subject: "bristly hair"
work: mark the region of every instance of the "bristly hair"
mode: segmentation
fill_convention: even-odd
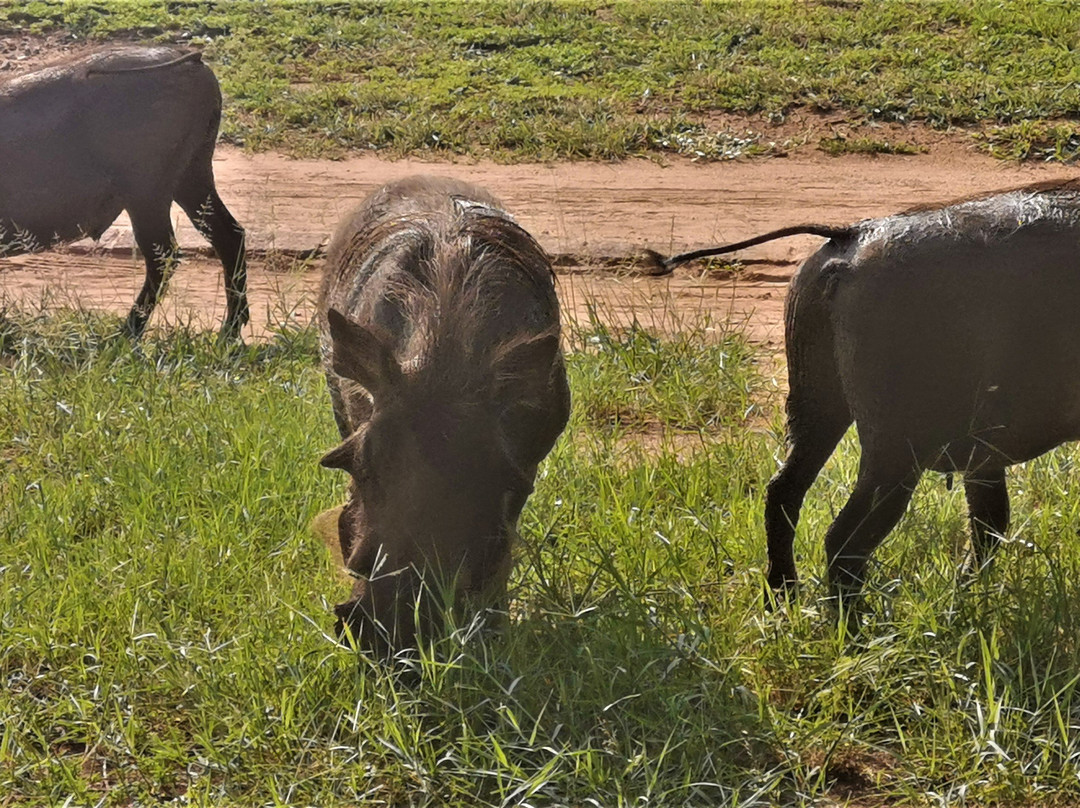
[[[113,43],[56,55],[43,62],[9,76],[0,76],[0,98],[7,92],[26,89],[37,83],[47,82],[66,73],[77,76],[80,70],[85,70],[85,75],[102,75],[146,72],[188,63],[202,63],[202,51],[180,46],[162,44],[141,46],[136,43]],[[163,52],[170,51],[177,55],[157,63],[124,67],[108,67],[110,56],[122,60],[133,49],[144,50],[155,49]]]
[[[550,260],[538,243],[523,229],[500,211],[479,205],[457,206],[454,214],[405,215],[382,221],[363,238],[369,248],[378,245],[365,262],[370,265],[391,254],[407,255],[410,271],[398,273],[385,290],[397,303],[413,328],[406,353],[413,358],[405,367],[410,389],[418,397],[430,396],[450,405],[476,405],[493,380],[492,360],[506,344],[558,331],[559,311]],[[507,323],[496,309],[502,288],[507,285],[522,286],[521,296],[542,314],[542,323]],[[512,310],[502,316],[514,317]]]
[[[1056,193],[1071,194],[1080,193],[1080,179],[1073,178],[1045,180],[1021,186],[976,193],[944,202],[926,203],[918,204],[901,211],[898,215],[906,215],[931,212],[970,202],[975,202],[1010,193],[1045,194],[1052,194]]]

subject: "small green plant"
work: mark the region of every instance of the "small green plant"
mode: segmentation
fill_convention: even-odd
[[[763,385],[755,366],[755,351],[742,332],[726,324],[715,324],[706,318],[694,323],[680,322],[672,334],[663,337],[645,329],[636,320],[626,329],[611,328],[597,310],[592,308],[588,325],[578,324],[570,329],[569,339],[572,350],[569,368],[576,392],[575,407],[594,427],[642,428],[653,424],[691,432],[744,425],[757,415]]]
[[[1075,162],[1080,156],[1080,128],[1075,124],[1053,124],[1026,121],[1005,127],[996,127],[980,134],[979,139],[990,153],[998,158],[1021,161],[1028,160]]]
[[[837,156],[845,154],[860,154],[877,155],[881,154],[896,155],[906,155],[921,154],[927,151],[925,147],[902,141],[889,141],[870,138],[849,138],[840,135],[819,139],[818,148],[831,156]]]

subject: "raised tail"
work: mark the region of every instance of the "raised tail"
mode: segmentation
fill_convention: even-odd
[[[837,227],[815,224],[804,224],[782,228],[745,240],[721,246],[691,251],[666,258],[652,250],[645,250],[644,259],[652,275],[662,275],[670,273],[677,266],[699,259],[734,252],[774,240],[796,235],[806,234],[841,241],[851,238],[857,232],[855,227]]]

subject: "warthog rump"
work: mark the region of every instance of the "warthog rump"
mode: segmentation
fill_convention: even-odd
[[[559,342],[559,313],[550,263],[541,248],[485,191],[455,180],[415,177],[389,184],[373,194],[342,223],[330,246],[318,309],[322,354],[336,420],[344,442],[323,457],[322,464],[351,474],[349,499],[337,523],[342,555],[356,580],[351,600],[337,607],[340,633],[348,628],[360,646],[381,655],[415,645],[417,633],[439,626],[444,604],[489,603],[504,598],[517,519],[532,488],[538,464],[552,448],[569,415],[569,392]]]
[[[792,280],[786,303],[786,348],[789,378],[787,405],[789,451],[785,463],[769,484],[766,505],[770,584],[777,589],[797,581],[792,542],[804,495],[852,421],[856,424],[862,451],[855,488],[825,536],[831,591],[841,598],[859,593],[870,554],[901,517],[923,470],[963,473],[976,565],[989,560],[1010,519],[1004,469],[1080,437],[1080,181],[1049,182],[837,228],[809,225],[789,228],[740,243],[659,260],[664,267],[801,232],[831,239],[804,262]]]
[[[169,211],[174,200],[213,246],[223,264],[227,307],[223,333],[235,334],[248,319],[244,233],[217,194],[211,164],[221,116],[221,96],[217,80],[198,52],[159,46],[121,46],[100,51],[0,83],[0,256],[44,249],[88,236],[97,240],[124,209],[129,213],[136,242],[146,261],[146,279],[126,322],[130,334],[140,336],[155,305],[162,285],[175,260],[176,249]]]

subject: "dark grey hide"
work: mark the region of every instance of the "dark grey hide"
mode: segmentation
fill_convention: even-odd
[[[1080,437],[1080,181],[1055,181],[837,228],[814,225],[793,227],[725,247],[697,251],[657,263],[663,268],[802,231],[831,239],[803,263],[791,283],[786,303],[786,347],[789,379],[787,460],[768,486],[766,513],[770,585],[780,589],[797,581],[792,541],[804,496],[851,423],[856,424],[862,452],[855,488],[825,536],[831,590],[840,598],[858,595],[871,553],[900,519],[924,470],[963,474],[976,566],[987,563],[1010,522],[1004,469]]]
[[[197,52],[161,46],[120,46],[107,49],[0,83],[0,256],[40,250],[88,236],[97,240],[124,209],[129,213],[136,241],[146,260],[146,281],[129,315],[126,327],[134,337],[141,334],[158,298],[162,284],[175,261],[175,244],[169,209],[175,200],[214,248],[223,264],[227,306],[223,334],[234,335],[248,319],[244,232],[217,195],[211,164],[221,115],[221,95],[216,78]]]
[[[541,247],[483,190],[454,180],[415,176],[381,188],[344,222],[331,242],[319,309],[322,350],[335,417],[344,442],[325,457],[322,464],[351,473],[350,498],[338,521],[342,555],[357,580],[352,599],[336,611],[362,647],[383,654],[414,645],[417,632],[437,627],[447,605],[494,603],[504,598],[517,519],[532,488],[538,465],[550,450],[569,417],[569,393],[559,343],[559,312],[550,264]]]

